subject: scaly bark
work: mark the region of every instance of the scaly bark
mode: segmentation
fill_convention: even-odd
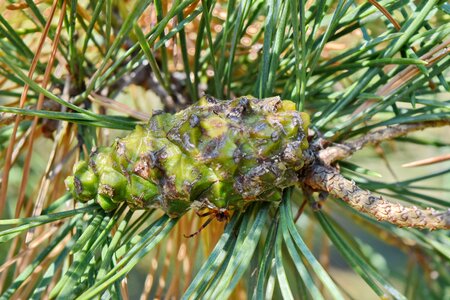
[[[440,211],[430,208],[423,209],[415,206],[410,207],[388,201],[383,198],[372,193],[357,186],[355,182],[347,179],[331,167],[327,167],[319,164],[313,164],[305,171],[304,183],[316,190],[326,191],[331,195],[342,200],[355,209],[373,217],[380,221],[385,221],[401,227],[413,227],[423,229],[450,229],[450,208],[446,211]]]

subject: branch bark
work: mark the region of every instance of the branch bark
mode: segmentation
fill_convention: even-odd
[[[445,120],[430,121],[397,125],[374,131],[358,139],[321,150],[318,154],[318,158],[322,161],[324,165],[330,165],[336,161],[344,159],[350,156],[355,152],[362,149],[365,145],[376,144],[383,141],[403,136],[411,132],[417,131],[432,127],[440,127],[450,125],[450,119],[443,119]]]
[[[431,121],[397,125],[385,128],[372,132],[356,140],[333,146],[323,149],[317,153],[317,160],[311,164],[307,168],[304,175],[303,183],[316,190],[326,191],[333,196],[341,199],[355,209],[381,221],[385,221],[400,227],[411,227],[423,229],[450,229],[450,209],[444,211],[440,211],[430,208],[425,209],[414,206],[410,207],[388,201],[380,196],[376,196],[369,191],[362,189],[356,185],[356,183],[347,179],[331,166],[332,163],[346,158],[367,145],[374,144],[405,135],[411,132],[417,131],[432,127],[438,127],[450,125],[450,119]]]
[[[423,229],[450,229],[450,208],[446,211],[440,211],[430,208],[423,209],[414,206],[408,207],[397,203],[393,203],[384,199],[380,196],[376,196],[369,191],[361,189],[354,182],[347,179],[331,167],[318,164],[313,164],[308,169],[305,175],[304,183],[315,190],[319,190],[326,191],[330,194],[345,201],[349,205],[355,209],[381,221],[385,221],[400,227],[411,227]]]

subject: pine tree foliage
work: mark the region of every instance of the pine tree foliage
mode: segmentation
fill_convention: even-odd
[[[63,299],[121,298],[238,298],[335,299],[360,298],[363,289],[382,299],[442,299],[449,297],[450,241],[448,231],[444,229],[450,206],[448,151],[450,142],[446,141],[450,120],[450,5],[444,1],[375,1],[212,0],[52,1],[8,0],[0,3],[0,158],[1,173],[0,208],[0,298]],[[161,108],[169,115],[192,106],[205,95],[230,100],[245,96],[265,99],[277,96],[294,101],[296,110],[311,116],[310,130],[303,130],[316,159],[332,173],[310,174],[305,183],[283,189],[276,201],[257,201],[231,213],[228,223],[210,217],[206,229],[190,239],[183,236],[197,231],[206,221],[192,211],[174,215],[158,208],[138,210],[122,201],[104,209],[88,197],[75,201],[79,194],[67,192],[64,179],[84,167],[95,149],[113,144],[117,136],[124,137],[137,126],[144,126]],[[423,152],[410,174],[401,176],[393,157],[400,151]],[[370,197],[372,207],[356,208],[348,188]],[[336,178],[336,185],[316,184],[323,174]],[[410,210],[395,212],[379,203],[395,203]],[[362,149],[376,149],[376,155],[358,156]],[[376,172],[385,166],[394,179]],[[388,256],[388,249],[399,256],[398,262]],[[144,190],[158,193],[158,185]],[[345,263],[346,276],[337,266]],[[432,212],[423,218],[422,211]]]

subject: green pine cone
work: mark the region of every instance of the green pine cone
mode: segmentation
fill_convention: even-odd
[[[225,208],[231,210],[243,210],[250,201],[280,201],[282,188],[294,185],[298,182],[297,172],[304,166],[303,151],[309,147],[306,137],[310,117],[305,113],[296,112],[294,103],[290,101],[282,101],[278,98],[258,99],[247,97],[224,101],[206,97],[194,105],[174,115],[164,113],[155,115],[145,127],[139,126],[126,137],[116,140],[112,147],[99,148],[91,154],[89,162],[79,162],[74,168],[74,175],[66,178],[66,185],[76,199],[82,201],[94,199],[107,211],[114,209],[124,200],[132,209],[161,208],[171,217],[178,217],[191,208]]]

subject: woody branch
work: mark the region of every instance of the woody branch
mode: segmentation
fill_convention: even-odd
[[[424,209],[413,206],[409,207],[386,200],[380,196],[376,196],[369,191],[364,190],[357,186],[355,182],[347,179],[339,173],[330,167],[319,165],[315,165],[309,169],[305,179],[305,183],[314,189],[326,191],[335,197],[343,200],[352,207],[375,218],[380,221],[386,221],[400,227],[412,227],[424,229],[450,229],[450,208],[446,211],[438,211],[431,208]]]
[[[350,156],[355,152],[362,149],[365,145],[371,145],[379,143],[383,141],[392,139],[403,136],[409,133],[422,130],[433,127],[440,127],[450,125],[450,119],[442,119],[444,120],[429,121],[397,125],[395,126],[390,126],[367,134],[356,140],[333,146],[327,148],[319,151],[318,156],[321,161],[326,165],[331,165],[333,162],[344,159]]]
[[[372,132],[358,139],[339,145],[329,147],[320,151],[317,155],[317,160],[307,170],[304,177],[304,183],[315,190],[320,190],[325,191],[337,198],[341,199],[355,209],[375,218],[380,221],[385,221],[400,227],[411,227],[423,229],[450,229],[450,208],[445,211],[440,211],[430,208],[425,209],[414,206],[405,206],[398,203],[394,203],[372,193],[357,186],[355,182],[347,179],[336,170],[331,164],[337,161],[348,157],[365,146],[402,136],[414,131],[422,130],[431,127],[438,127],[450,125],[450,118],[445,120],[431,121],[398,125],[389,127]]]

